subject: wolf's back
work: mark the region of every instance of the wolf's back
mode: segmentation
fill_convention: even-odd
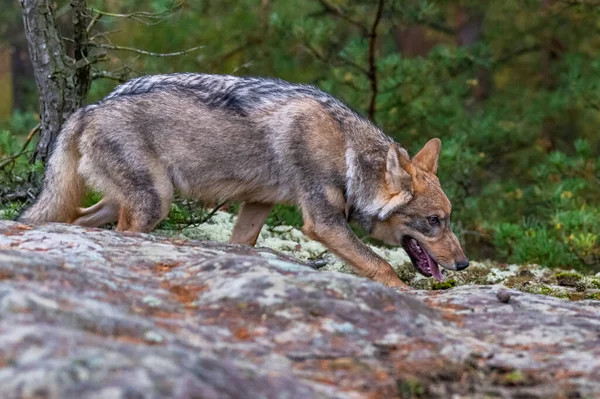
[[[80,157],[77,147],[77,139],[81,132],[85,128],[84,121],[85,110],[83,109],[74,113],[63,126],[47,166],[42,191],[36,202],[19,217],[19,221],[27,223],[62,222],[72,222],[77,215],[78,208],[85,193],[85,185],[82,178],[78,173],[78,164]]]
[[[242,116],[250,114],[255,110],[265,107],[283,104],[293,99],[308,98],[315,100],[341,118],[346,117],[359,117],[347,105],[330,95],[311,85],[292,83],[275,78],[261,77],[242,77],[226,75],[191,73],[176,73],[174,74],[149,75],[136,78],[122,84],[116,88],[99,103],[103,103],[120,98],[167,91],[187,95],[191,94],[201,103],[210,108],[217,108],[233,111]]]

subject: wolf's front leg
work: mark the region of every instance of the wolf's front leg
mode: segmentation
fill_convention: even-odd
[[[235,244],[244,244],[254,246],[260,233],[261,229],[273,207],[271,204],[266,204],[245,202],[242,205],[238,213],[238,217],[229,242]]]
[[[366,277],[392,287],[408,287],[400,279],[389,263],[375,253],[356,236],[347,223],[342,213],[324,214],[325,210],[321,207],[317,215],[311,215],[304,206],[303,209],[304,224],[302,231],[310,238],[320,242],[336,255],[349,264],[358,275]]]

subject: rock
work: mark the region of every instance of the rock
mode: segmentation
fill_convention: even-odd
[[[462,286],[440,291],[415,290],[402,293],[365,279],[339,273],[318,271],[267,250],[209,242],[188,241],[55,224],[34,228],[11,222],[0,222],[0,397],[91,398],[126,397],[155,398],[263,398],[524,397],[532,398],[567,397],[600,397],[600,301],[570,302],[546,296],[528,294],[498,286]],[[511,297],[508,305],[498,300],[502,294]]]
[[[496,294],[499,301],[503,303],[508,303],[510,300],[510,296],[511,298],[510,292],[504,289],[499,289]]]

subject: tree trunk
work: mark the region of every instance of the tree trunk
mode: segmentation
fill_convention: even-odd
[[[79,107],[84,104],[86,97],[91,85],[91,64],[87,62],[88,50],[88,37],[87,26],[90,22],[90,18],[86,16],[86,0],[71,0],[71,5],[73,9],[73,14],[72,19],[73,23],[74,57],[77,68],[75,72],[75,85],[77,97],[76,101]]]
[[[22,7],[24,26],[37,87],[40,97],[40,139],[32,160],[47,162],[61,127],[65,121],[75,110],[81,106],[89,88],[90,77],[88,68],[84,74],[77,69],[74,60],[67,56],[56,22],[54,4],[53,0],[19,0]],[[86,50],[84,44],[87,37],[85,31],[84,18],[82,14],[85,7],[85,0],[75,0],[71,3],[74,8],[74,20],[79,19],[75,27],[79,32],[74,34],[78,50],[75,57],[84,58]]]
[[[559,62],[566,48],[556,35],[552,24],[548,24],[548,30],[542,40],[542,52],[541,67],[542,83],[547,91],[555,91],[558,78],[554,70],[555,65]],[[558,125],[556,119],[551,114],[544,118],[540,135],[536,143],[548,153],[554,150],[559,144],[560,139],[567,143],[571,141],[573,127],[568,125],[564,126]],[[548,14],[553,3],[553,0],[541,0],[542,13]]]
[[[467,7],[459,7],[457,11],[457,44],[464,47],[470,46],[479,40],[483,33],[484,14],[480,11],[475,10]],[[479,104],[489,97],[492,89],[492,81],[491,70],[481,67],[477,70],[475,78],[477,82],[473,88],[471,101],[467,104],[467,108],[471,109]]]

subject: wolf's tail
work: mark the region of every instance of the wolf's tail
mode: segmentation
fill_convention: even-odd
[[[42,191],[35,203],[18,218],[19,222],[30,223],[59,222],[70,223],[78,216],[78,209],[85,194],[85,185],[82,177],[78,172],[78,166],[81,156],[77,147],[79,136],[84,128],[83,110],[73,114],[66,122],[59,135],[54,149],[47,166]]]

